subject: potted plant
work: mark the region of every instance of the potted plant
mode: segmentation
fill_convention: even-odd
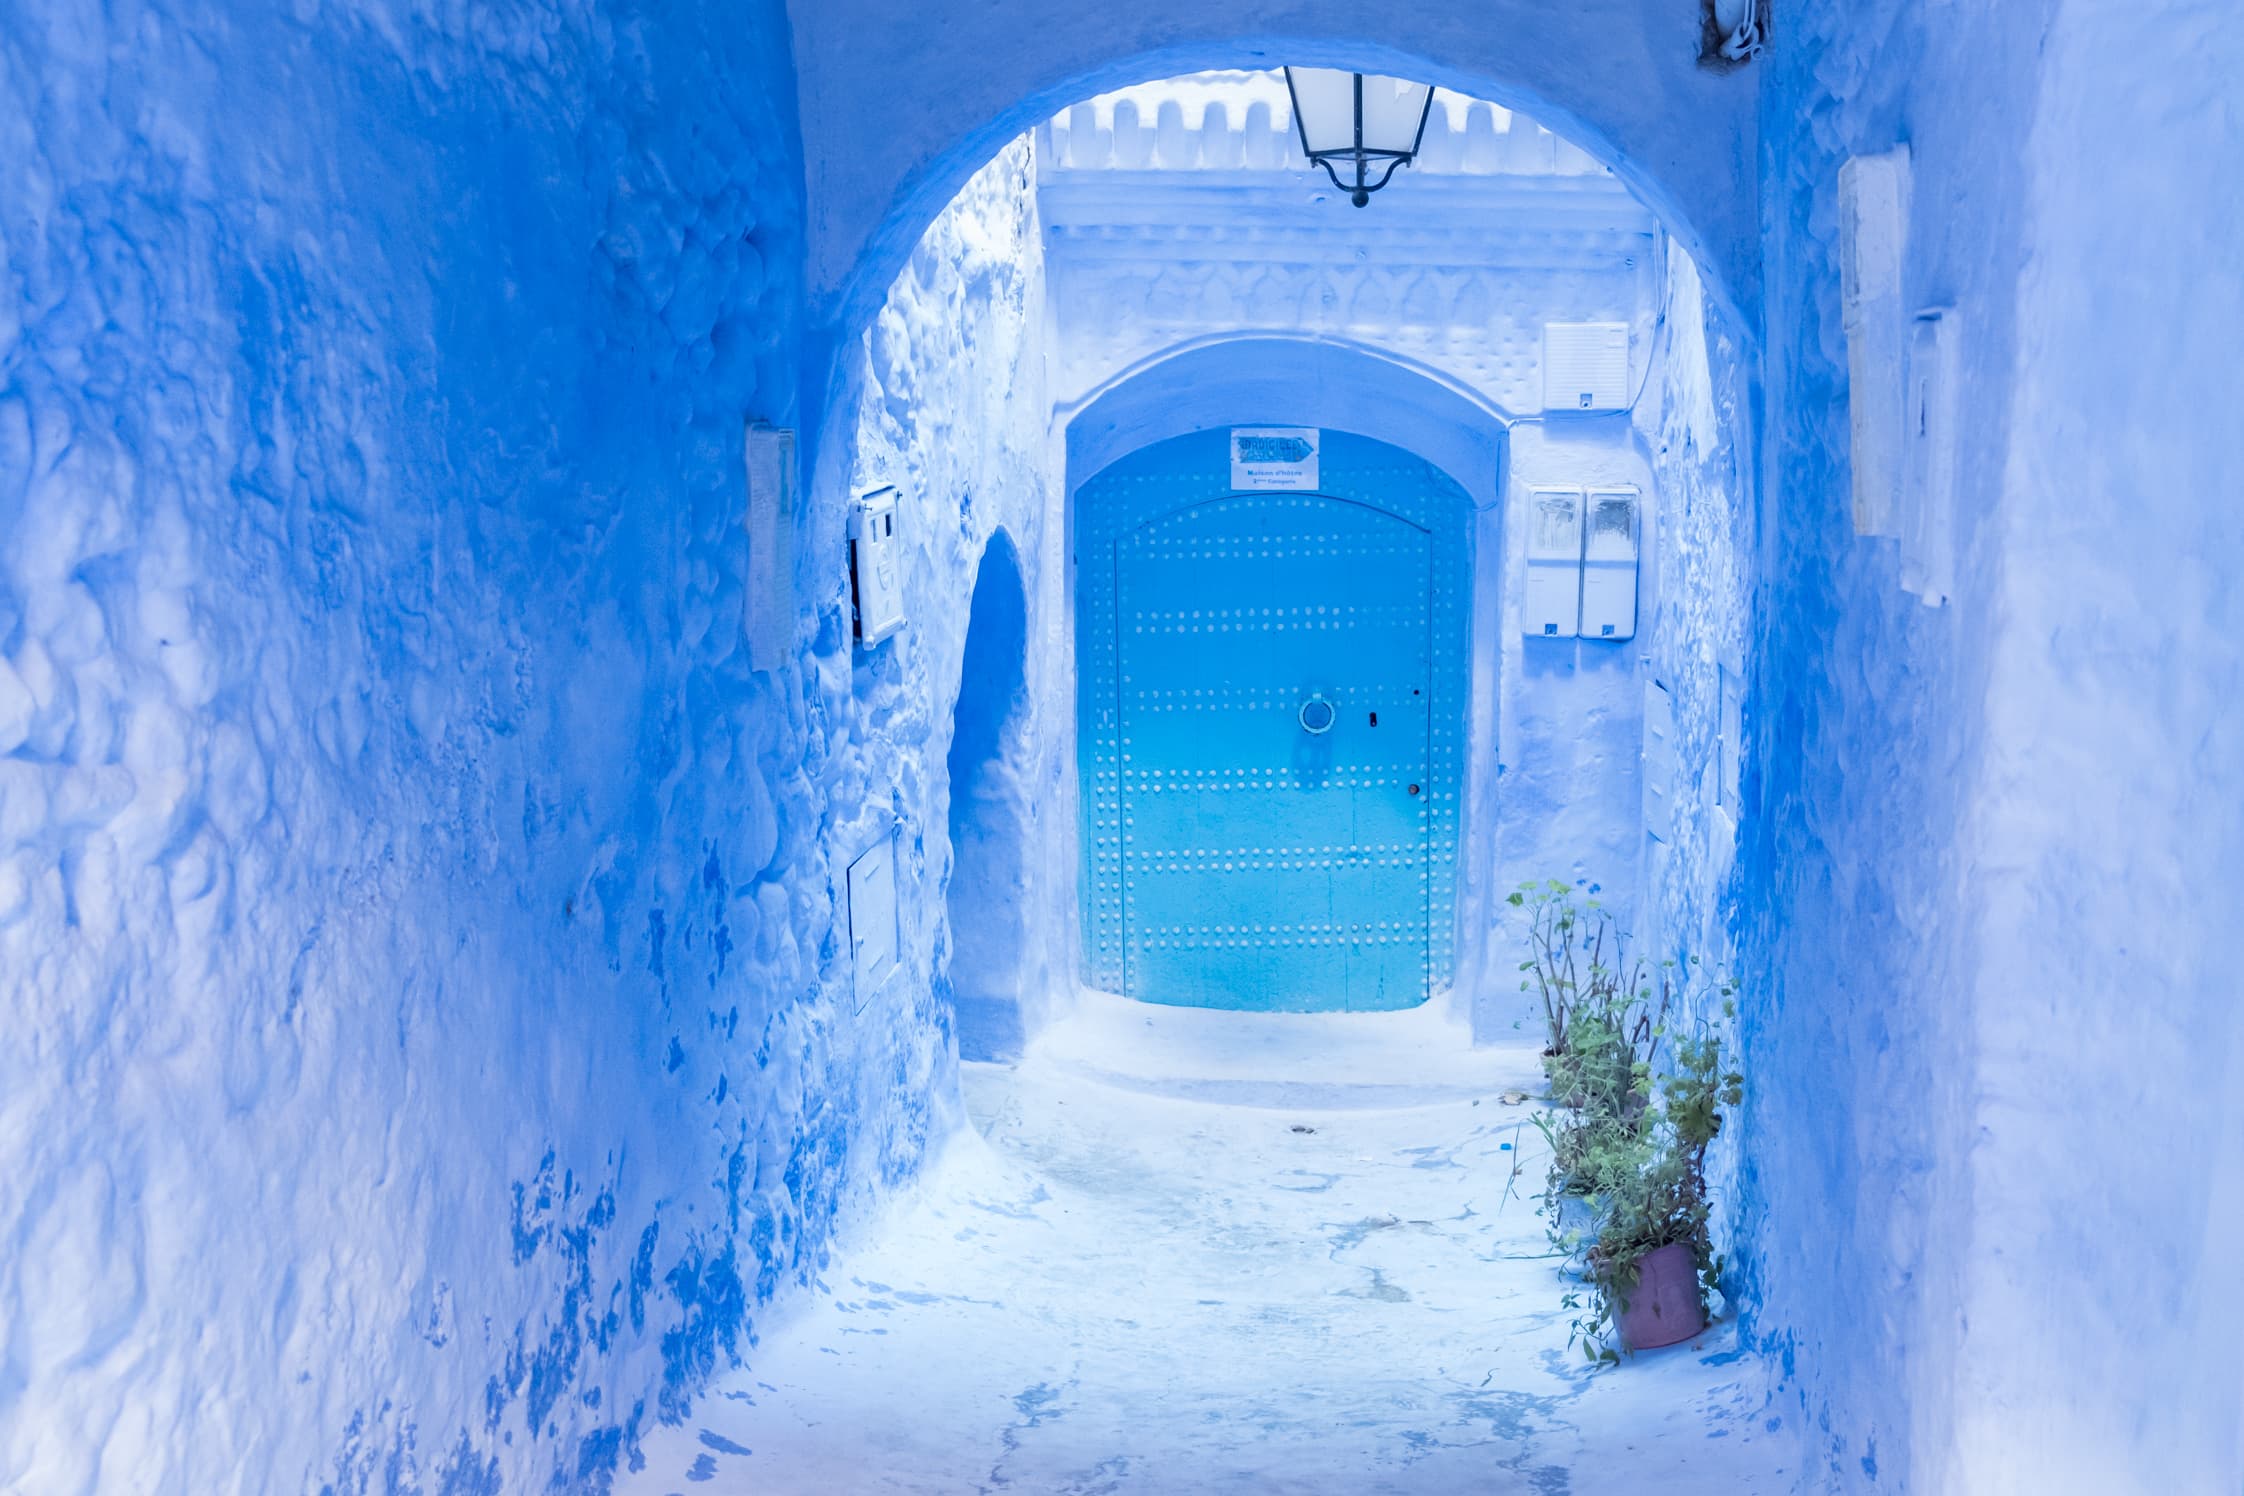
[[[1578,887],[1556,879],[1525,883],[1508,900],[1527,914],[1529,950],[1521,988],[1539,994],[1545,1014],[1547,1041],[1541,1057],[1550,1096],[1559,1110],[1538,1112],[1535,1120],[1552,1152],[1541,1205],[1555,1246],[1572,1258],[1586,1247],[1609,1176],[1627,1170],[1645,1127],[1672,984],[1672,962],[1655,970],[1641,958],[1632,959],[1617,921],[1595,896],[1596,886]]]
[[[1614,1339],[1631,1352],[1674,1344],[1697,1335],[1705,1327],[1708,1296],[1718,1283],[1722,1265],[1712,1252],[1705,1154],[1722,1127],[1722,1110],[1741,1101],[1742,1075],[1723,1068],[1721,1039],[1712,1032],[1675,1040],[1673,1069],[1661,1079],[1662,1105],[1643,1128],[1602,1138],[1597,1181],[1602,1190],[1596,1228],[1583,1260],[1587,1304],[1571,1294],[1568,1306],[1586,1310],[1575,1324],[1576,1339],[1595,1360],[1615,1361]],[[1734,1005],[1725,1001],[1724,1016],[1734,1013]]]

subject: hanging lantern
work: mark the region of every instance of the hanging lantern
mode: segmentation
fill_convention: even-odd
[[[1286,67],[1285,72],[1301,146],[1311,162],[1323,166],[1338,189],[1348,192],[1355,206],[1365,206],[1371,194],[1385,185],[1396,169],[1410,163],[1419,149],[1432,102],[1433,85],[1342,70]]]

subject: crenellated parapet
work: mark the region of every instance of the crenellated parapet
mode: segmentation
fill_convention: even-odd
[[[1043,131],[1046,168],[1053,174],[1102,171],[1275,173],[1308,169],[1293,124],[1289,98],[1280,76],[1271,72],[1198,75],[1120,90],[1076,105],[1050,121]],[[1610,177],[1611,172],[1587,152],[1514,110],[1439,90],[1427,121],[1420,157],[1411,170],[1420,175]]]
[[[1040,126],[1035,143],[1038,202],[1061,358],[1055,392],[1064,406],[1163,352],[1221,336],[1306,337],[1381,349],[1451,379],[1497,407],[1521,413],[1542,407],[1543,323],[1568,320],[1630,324],[1632,368],[1640,373],[1651,350],[1661,236],[1655,219],[1623,182],[1585,152],[1518,112],[1437,91],[1419,159],[1359,211],[1301,154],[1281,74],[1233,72],[1190,75],[1095,97]]]

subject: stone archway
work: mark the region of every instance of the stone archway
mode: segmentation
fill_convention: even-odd
[[[1365,37],[1360,11],[1337,0],[1238,0],[1212,7],[1189,0],[1156,0],[1120,10],[1041,0],[1028,4],[920,14],[905,34],[870,52],[846,8],[799,6],[792,13],[805,161],[822,199],[813,203],[808,270],[814,314],[844,343],[860,329],[928,225],[973,173],[1010,139],[1070,104],[1107,89],[1212,68],[1295,64],[1351,67],[1402,74],[1527,111],[1612,167],[1704,267],[1719,301],[1740,308],[1758,304],[1758,209],[1754,172],[1757,71],[1713,72],[1698,65],[1701,21],[1695,7],[1664,0],[1597,0],[1557,8],[1527,0],[1439,0],[1382,15],[1377,39]]]

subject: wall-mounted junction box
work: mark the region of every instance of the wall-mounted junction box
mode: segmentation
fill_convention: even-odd
[[[1578,635],[1581,608],[1584,496],[1579,488],[1537,487],[1530,491],[1526,575],[1523,591],[1523,632],[1530,638],[1572,638]]]
[[[847,925],[852,948],[854,992],[860,1010],[898,966],[899,945],[893,827],[851,863],[847,871]]]
[[[1840,167],[1839,188],[1842,313],[1848,360],[1853,525],[1858,536],[1896,535],[1896,500],[1901,484],[1904,424],[1903,371],[1905,328],[1903,285],[1910,186],[1910,160],[1907,146],[1883,154],[1851,158]]]
[[[897,489],[888,486],[857,498],[851,506],[847,527],[853,607],[857,638],[865,646],[875,645],[897,631],[903,625],[901,538],[898,529]]]
[[[1634,486],[1589,490],[1583,560],[1580,635],[1588,639],[1623,640],[1633,637],[1636,627],[1640,534],[1640,493]]]
[[[748,499],[745,521],[748,543],[743,627],[751,670],[771,671],[792,654],[795,618],[794,595],[794,531],[797,473],[795,432],[754,422],[746,429],[745,450]]]
[[[1551,411],[1614,411],[1624,409],[1628,402],[1630,328],[1626,322],[1545,323],[1543,331],[1544,410]]]

